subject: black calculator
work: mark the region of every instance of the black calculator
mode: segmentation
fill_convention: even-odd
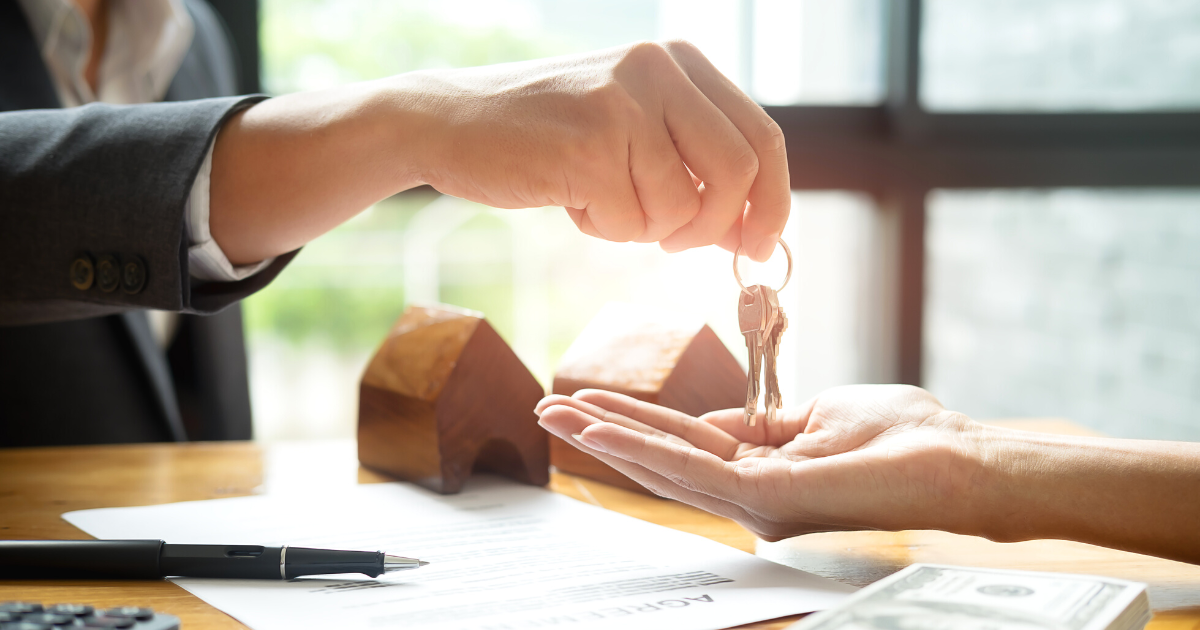
[[[179,630],[181,626],[179,618],[156,612],[149,608],[133,606],[125,606],[100,610],[89,605],[77,604],[61,604],[47,605],[29,602],[0,602],[0,630],[56,630],[72,628],[121,629],[134,630]]]

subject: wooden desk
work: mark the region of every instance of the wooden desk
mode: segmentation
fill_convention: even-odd
[[[89,508],[142,505],[247,495],[290,487],[326,488],[388,480],[357,466],[352,442],[260,446],[252,443],[212,443],[17,449],[0,450],[0,539],[89,538],[59,517],[64,512]],[[1063,541],[1037,541],[1007,545],[937,532],[855,532],[811,535],[773,544],[762,543],[735,523],[677,503],[644,496],[581,478],[556,473],[550,482],[553,491],[652,522],[699,535],[859,587],[918,561],[1101,574],[1148,582],[1155,615],[1150,628],[1200,630],[1200,567]],[[81,602],[105,607],[123,604],[143,604],[181,617],[186,630],[236,629],[244,626],[169,582],[0,581],[0,601],[23,599],[48,602]],[[1020,427],[1061,432],[1079,432],[1073,425],[1042,422]],[[795,617],[745,626],[749,628],[783,628]]]

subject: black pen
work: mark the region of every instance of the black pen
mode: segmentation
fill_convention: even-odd
[[[301,576],[347,573],[361,573],[374,578],[388,572],[420,568],[429,562],[379,552],[345,551],[282,546],[168,544],[161,540],[33,540],[29,541],[0,541],[0,579],[159,579],[165,577],[189,577],[286,580]]]

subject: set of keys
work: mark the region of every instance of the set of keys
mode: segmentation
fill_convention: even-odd
[[[741,250],[735,252],[733,268],[735,277],[741,290],[738,306],[740,329],[746,340],[748,355],[747,393],[745,406],[744,421],[747,426],[755,426],[760,394],[760,376],[765,394],[765,423],[773,423],[782,404],[777,372],[777,359],[781,338],[788,325],[788,320],[779,304],[778,293],[788,284],[792,271],[792,256],[787,244],[780,240],[779,244],[787,255],[787,273],[783,283],[778,290],[761,284],[747,287],[743,284],[737,265]]]

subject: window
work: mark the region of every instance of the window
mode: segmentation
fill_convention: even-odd
[[[475,65],[585,51],[639,39],[688,38],[766,108],[785,130],[795,197],[786,237],[796,253],[797,273],[782,299],[792,325],[784,340],[781,370],[787,404],[847,381],[925,383],[947,402],[977,416],[1063,414],[1118,435],[1196,438],[1197,335],[1195,261],[1188,257],[1200,236],[1192,228],[1200,178],[1200,13],[1193,3],[1156,0],[536,0],[262,0],[264,85],[273,93],[315,88],[424,68]],[[436,300],[482,310],[546,385],[561,352],[605,301],[627,301],[704,316],[739,358],[745,346],[736,328],[729,254],[716,249],[669,256],[650,246],[610,244],[582,237],[559,209],[496,211],[448,198],[408,193],[386,201],[307,247],[272,285],[247,301],[253,399],[260,438],[349,435],[353,429],[357,380],[368,356],[408,300]],[[1084,324],[1068,326],[1036,309],[1057,309]],[[1129,402],[1144,396],[1155,401],[1141,413]]]
[[[984,0],[934,0],[927,2],[924,13],[921,62],[922,72],[921,101],[932,111],[1116,111],[1192,109],[1200,104],[1200,3],[1163,0],[1007,0],[1000,2]]]
[[[1200,302],[1200,188],[1173,190],[1110,190],[1098,189],[935,191],[929,205],[924,381],[950,407],[984,417],[1054,416],[1070,418],[1110,434],[1146,438],[1200,440]]]
[[[950,405],[975,416],[1062,414],[1118,436],[1198,438],[1195,352],[1200,325],[1191,305],[1200,295],[1190,251],[1198,249],[1196,188],[1200,183],[1200,73],[1196,72],[1196,9],[1190,3],[1056,0],[993,2],[978,0],[895,0],[887,4],[885,105],[873,107],[769,107],[787,135],[794,189],[860,189],[876,199],[870,263],[862,262],[865,291],[878,291],[879,319],[859,309],[857,315],[880,345],[865,379],[925,384]]]

